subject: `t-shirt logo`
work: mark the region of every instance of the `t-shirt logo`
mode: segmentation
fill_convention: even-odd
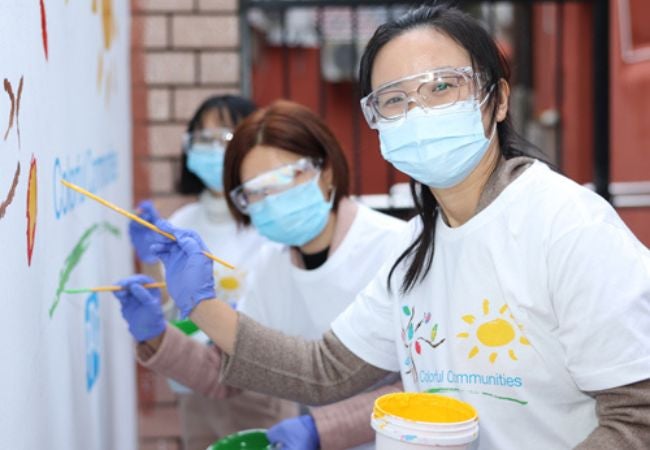
[[[230,270],[224,270],[222,271],[215,271],[215,288],[218,298],[225,301],[235,308],[242,297],[244,293],[245,286],[246,272],[240,269]]]
[[[516,322],[514,317],[510,312],[506,303],[497,310],[492,310],[489,299],[484,299],[482,304],[483,316],[478,318],[471,314],[464,315],[460,318],[468,325],[467,330],[457,334],[456,338],[472,340],[474,344],[469,351],[467,359],[471,359],[480,354],[482,350],[489,352],[488,359],[492,365],[499,358],[509,357],[513,361],[519,360],[516,352],[517,346],[530,346],[530,343],[523,333],[523,325]]]
[[[436,342],[438,327],[437,323],[430,325],[432,317],[430,312],[424,312],[416,322],[416,311],[415,306],[411,307],[404,305],[402,309],[402,313],[409,318],[406,326],[402,325],[401,336],[403,344],[407,350],[408,355],[404,362],[406,368],[405,375],[412,374],[415,383],[417,383],[417,369],[413,351],[417,355],[422,355],[423,349],[429,347],[434,350],[446,340],[443,338]],[[422,334],[430,329],[430,333]]]

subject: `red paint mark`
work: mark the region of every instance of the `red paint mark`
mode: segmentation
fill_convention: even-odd
[[[46,61],[48,58],[48,45],[47,24],[46,13],[44,4],[44,0],[40,0],[41,23],[42,35],[43,44]]]
[[[27,196],[27,206],[26,210],[27,224],[27,252],[28,266],[31,266],[31,262],[35,240],[37,219],[37,166],[35,157],[32,155],[29,174]]]
[[[4,136],[4,140],[6,140],[13,125],[14,116],[15,112],[15,98],[11,84],[8,79],[4,78],[4,89],[7,93],[10,99],[11,105],[9,116],[9,122]]]
[[[20,162],[18,162],[17,168],[15,172],[12,184],[8,193],[4,201],[0,205],[0,220],[5,216],[7,207],[12,203],[14,198],[19,179],[20,173]]]

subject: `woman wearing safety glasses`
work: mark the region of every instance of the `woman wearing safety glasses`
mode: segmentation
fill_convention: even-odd
[[[362,107],[370,126],[379,131],[382,156],[412,178],[413,194],[418,214],[379,273],[319,341],[304,341],[264,328],[245,315],[229,310],[200,288],[210,283],[211,262],[201,254],[203,243],[196,237],[165,225],[180,241],[158,243],[155,248],[166,267],[169,290],[185,292],[174,300],[223,350],[222,383],[253,389],[307,403],[331,402],[358,392],[392,371],[400,370],[405,390],[442,392],[459,397],[477,407],[481,425],[479,449],[643,449],[650,441],[650,255],[606,201],[526,155],[528,146],[514,137],[508,114],[509,83],[507,66],[494,41],[476,20],[452,7],[420,7],[378,29],[365,50],[361,66]]]
[[[253,113],[238,126],[226,152],[224,171],[224,186],[229,195],[228,203],[237,225],[253,227],[259,234],[280,245],[260,246],[257,250],[259,259],[238,310],[263,324],[292,336],[308,339],[318,339],[373,277],[389,254],[406,223],[358,204],[349,198],[349,171],[343,151],[334,136],[313,112],[295,103],[281,101]],[[340,403],[312,410],[307,414],[280,422],[268,431],[269,440],[290,448],[300,441],[303,449],[334,449],[351,448],[372,441],[374,436],[368,420],[376,397],[402,389],[401,383],[394,384],[397,377],[392,375],[370,391]],[[218,383],[219,354],[184,337],[179,332],[156,320],[159,339],[153,346],[159,350],[153,356],[140,352],[141,362],[151,369],[173,378],[207,396],[219,399],[238,395]],[[139,289],[127,300],[135,305],[139,301],[156,305],[155,295]],[[142,282],[141,277],[136,275],[125,283]],[[205,289],[214,294],[212,285],[204,285]],[[173,297],[185,293],[171,292]]]
[[[180,180],[177,186],[177,192],[184,195],[198,195],[198,201],[180,208],[169,219],[174,226],[196,230],[213,249],[218,249],[219,255],[237,266],[237,270],[233,271],[216,266],[215,287],[218,296],[235,307],[243,295],[251,270],[256,263],[259,247],[268,242],[253,230],[239,228],[230,214],[224,197],[223,168],[225,149],[237,124],[257,109],[250,100],[238,96],[226,95],[207,98],[198,108],[189,122],[183,138]],[[172,389],[179,395],[179,410],[182,428],[183,448],[191,450],[204,448],[219,438],[242,429],[269,426],[284,418],[295,416],[297,410],[294,403],[282,401],[251,392],[225,401],[215,401],[200,394],[193,393],[188,387],[171,382]],[[130,237],[144,272],[156,279],[163,278],[157,258],[149,249],[153,232],[132,221],[129,226]],[[144,201],[139,206],[141,217],[154,222],[159,216],[151,201]],[[133,326],[143,317],[133,312],[125,315],[132,332],[137,328]],[[167,318],[176,318],[178,313],[168,299],[164,298]],[[135,338],[140,341],[150,337],[145,330],[145,335],[135,332]],[[208,340],[202,332],[194,336],[205,344]]]

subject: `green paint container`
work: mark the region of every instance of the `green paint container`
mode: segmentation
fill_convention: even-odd
[[[266,430],[262,429],[248,429],[232,434],[212,444],[207,450],[266,450],[272,448],[266,436]]]
[[[199,331],[199,327],[193,322],[189,319],[180,320],[174,321],[171,323],[175,326],[185,334],[189,336]]]

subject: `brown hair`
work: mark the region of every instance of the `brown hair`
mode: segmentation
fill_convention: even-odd
[[[263,109],[256,111],[239,124],[226,150],[224,165],[224,188],[228,206],[236,222],[247,226],[250,222],[249,216],[242,214],[235,206],[228,193],[241,184],[240,169],[245,156],[256,146],[261,145],[274,147],[316,160],[322,161],[321,169],[332,169],[332,181],[335,191],[333,210],[337,209],[340,199],[349,195],[349,172],[348,165],[340,145],[335,137],[320,118],[308,108],[293,102],[280,100]]]

